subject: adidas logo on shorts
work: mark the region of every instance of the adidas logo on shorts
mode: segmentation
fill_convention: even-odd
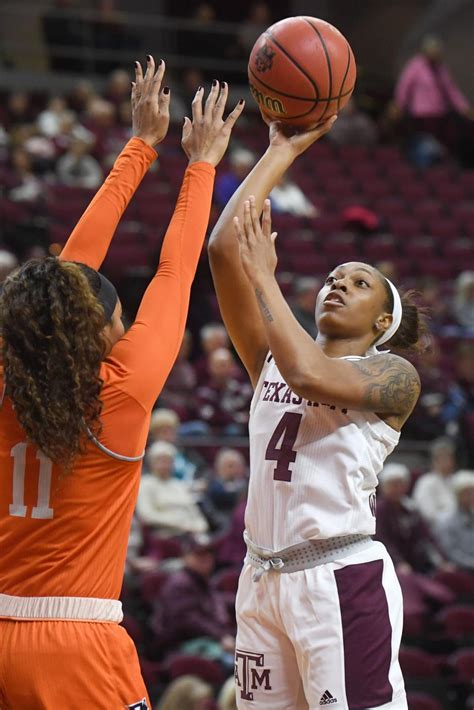
[[[333,704],[334,703],[338,703],[337,698],[334,698],[331,693],[327,690],[323,693],[319,703],[320,706],[325,705]]]

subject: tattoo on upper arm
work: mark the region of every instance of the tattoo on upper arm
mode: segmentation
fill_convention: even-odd
[[[409,414],[416,404],[420,391],[420,381],[417,371],[409,362],[395,355],[382,355],[366,361],[359,361],[350,363],[367,379],[364,395],[367,406],[370,410],[394,414]]]
[[[273,317],[270,310],[263,297],[263,293],[260,289],[256,288],[255,293],[259,304],[265,317],[269,322],[273,322]]]

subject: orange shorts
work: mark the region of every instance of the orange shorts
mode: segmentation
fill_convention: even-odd
[[[99,710],[123,710],[128,707],[138,710],[143,710],[151,706],[140,670],[137,652],[133,643],[124,628],[115,623],[72,621],[20,621],[0,619],[0,710],[83,710],[90,707]]]

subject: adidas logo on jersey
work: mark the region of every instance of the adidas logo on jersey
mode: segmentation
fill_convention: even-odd
[[[337,698],[334,698],[331,693],[327,690],[323,693],[319,704],[320,706],[325,705],[333,704],[334,703],[338,703]]]

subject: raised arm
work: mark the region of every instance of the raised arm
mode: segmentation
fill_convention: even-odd
[[[420,380],[415,368],[406,360],[394,354],[381,354],[368,358],[354,361],[328,357],[318,343],[314,341],[296,320],[282,294],[274,275],[277,261],[274,243],[276,234],[271,232],[270,203],[266,202],[262,226],[259,221],[258,214],[252,198],[244,204],[244,217],[242,223],[236,218],[233,224],[239,236],[241,262],[251,286],[267,342],[277,365],[288,386],[298,395],[307,400],[326,403],[344,408],[374,412],[392,420],[391,424],[396,428],[400,428],[413,410],[420,392]]]
[[[236,107],[224,122],[223,117],[228,90],[225,84],[220,91],[216,81],[202,110],[203,89],[199,89],[193,103],[193,124],[188,118],[184,121],[182,145],[190,160],[173,217],[164,239],[158,270],[145,293],[134,324],[113,349],[109,360],[115,362],[121,374],[119,387],[148,411],[152,408],[164,384],[177,355],[182,339],[188,312],[190,291],[208,225],[214,180],[215,167],[221,159],[228,145],[232,128],[243,108],[243,102]]]
[[[62,260],[83,262],[95,269],[99,269],[105,257],[118,224],[135,191],[157,155],[153,147],[165,137],[169,123],[169,89],[165,88],[160,92],[161,85],[166,65],[161,61],[156,72],[153,58],[149,57],[147,70],[143,78],[141,64],[136,63],[136,78],[132,90],[133,137],[127,144],[117,159],[110,174],[87,208],[71,234],[60,256]]]
[[[329,119],[319,128],[310,132],[289,137],[285,137],[278,124],[271,124],[270,129],[270,146],[260,160],[237,190],[223,211],[211,235],[209,246],[209,259],[216,292],[222,316],[231,339],[242,361],[248,372],[254,386],[258,379],[265,356],[269,348],[252,287],[247,279],[240,263],[239,248],[233,225],[233,217],[242,217],[244,203],[250,194],[255,195],[255,206],[260,215],[264,201],[298,155],[329,130],[335,119]]]

